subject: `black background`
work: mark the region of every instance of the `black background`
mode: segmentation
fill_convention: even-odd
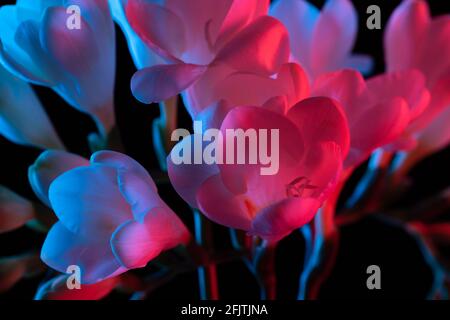
[[[337,263],[330,277],[321,289],[320,298],[425,298],[431,286],[432,275],[413,239],[399,228],[385,224],[374,216],[342,229],[342,235]],[[117,69],[115,99],[115,108],[118,128],[127,154],[134,158],[151,171],[158,170],[158,165],[153,151],[151,123],[160,114],[157,105],[143,105],[134,99],[130,91],[130,79],[135,71],[123,34],[117,27]],[[61,138],[69,151],[88,157],[89,151],[86,136],[95,130],[95,126],[89,117],[68,106],[61,98],[50,89],[42,87],[34,87]],[[359,1],[353,1],[359,15],[359,32],[355,52],[371,54],[376,60],[375,75],[384,71],[382,37],[388,17],[400,1]],[[0,183],[29,199],[37,201],[27,181],[27,168],[43,150],[15,145],[0,136],[1,163],[0,170]],[[422,161],[411,173],[413,187],[404,200],[405,204],[413,205],[426,197],[437,193],[449,185],[450,148],[448,148]],[[303,265],[304,241],[300,234],[295,232],[280,243],[277,253],[278,298],[291,300],[296,298],[299,275]],[[258,298],[258,289],[252,277],[240,261],[220,265],[218,271],[221,298]],[[45,237],[25,228],[0,235],[0,256],[9,256],[33,249],[39,250]],[[194,299],[198,297],[197,276],[194,272],[179,276],[173,281],[151,295],[149,299]],[[159,186],[161,196],[181,217],[192,228],[192,217],[189,209],[169,185]],[[22,281],[6,294],[0,295],[0,299],[31,299],[43,277]],[[382,290],[369,291],[366,287],[366,267],[372,264],[380,265],[382,272]],[[366,8],[373,3],[381,7],[382,30],[368,30],[366,26]],[[428,0],[433,16],[449,12],[448,1]],[[227,229],[217,226],[215,230],[216,247],[229,247]],[[190,119],[184,109],[180,108],[179,127],[190,128]],[[343,198],[348,194],[357,178],[364,170],[364,166],[358,170],[346,189]],[[108,299],[126,299],[122,294],[112,294]],[[320,7],[325,1],[311,1]],[[15,1],[1,1],[6,5]],[[140,274],[146,270],[134,271]]]

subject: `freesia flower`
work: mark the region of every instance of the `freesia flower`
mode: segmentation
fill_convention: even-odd
[[[29,170],[30,182],[39,197],[45,197],[59,219],[49,232],[42,248],[41,257],[46,264],[61,272],[66,272],[69,265],[78,265],[81,269],[81,282],[88,284],[95,283],[122,273],[129,269],[143,267],[163,251],[188,242],[190,234],[182,222],[160,198],[157,193],[156,186],[147,171],[135,161],[123,154],[107,151],[94,153],[89,161],[65,152],[48,151],[43,153]]]
[[[327,0],[321,12],[312,4],[304,0],[276,0],[271,7],[270,14],[284,23],[288,30],[292,51],[292,59],[303,66],[312,80],[324,73],[346,68],[354,68],[364,73],[368,73],[372,68],[372,59],[365,55],[351,53],[356,39],[358,24],[357,13],[350,0]]]
[[[12,142],[25,145],[34,145],[42,148],[57,149],[64,149],[63,145],[42,106],[29,84],[12,75],[0,65],[0,134],[4,136]]]
[[[27,0],[18,0],[16,5],[5,5],[0,8],[0,62],[10,71],[16,75],[30,82],[52,88],[74,107],[93,116],[101,130],[108,131],[114,124],[113,101],[113,92],[115,69],[115,38],[113,21],[110,15],[107,0],[52,0],[48,1],[40,0],[31,1]],[[78,5],[80,9],[80,29],[69,29],[66,24],[70,16],[65,9],[71,5]]]
[[[344,109],[349,124],[351,140],[350,151],[345,161],[345,167],[350,168],[354,167],[366,160],[375,149],[382,147],[392,150],[407,149],[414,146],[414,133],[412,126],[428,106],[429,98],[429,93],[425,85],[425,79],[419,71],[413,70],[380,75],[365,81],[359,72],[352,70],[344,70],[322,75],[316,80],[312,89],[312,96],[325,96],[335,99],[340,102]]]
[[[214,102],[204,98],[205,91],[201,83],[214,87],[217,82],[236,72],[245,72],[268,76],[277,73],[282,65],[288,61],[289,47],[287,32],[281,23],[273,18],[266,16],[269,1],[216,1],[196,0],[188,3],[184,1],[167,1],[161,6],[152,1],[128,0],[126,11],[128,20],[133,29],[145,43],[166,60],[167,64],[157,65],[138,71],[132,79],[132,89],[136,98],[144,103],[159,102],[167,99],[187,89],[184,96],[188,110],[192,116]]]
[[[431,95],[430,103],[427,109],[414,125],[415,131],[424,130],[418,135],[419,147],[410,155],[417,160],[448,145],[450,141],[450,132],[448,124],[450,120],[450,89],[450,15],[444,15],[432,18],[426,1],[416,0],[407,0],[398,6],[390,18],[385,35],[385,53],[388,70],[393,71],[416,69],[421,71],[426,76],[426,83]]]
[[[270,240],[278,240],[310,221],[334,187],[341,170],[342,160],[347,154],[349,145],[349,133],[344,113],[336,102],[327,98],[312,98],[303,101],[289,108],[280,108],[279,99],[273,99],[265,107],[239,106],[230,110],[219,128],[225,138],[227,129],[254,129],[279,130],[279,172],[273,175],[260,175],[261,164],[237,164],[236,158],[233,164],[174,164],[173,154],[179,152],[194,139],[193,135],[184,138],[173,150],[168,159],[168,170],[170,179],[176,190],[190,205],[199,209],[212,220],[226,226],[243,230]],[[276,148],[270,143],[268,147],[273,153]],[[250,150],[244,155],[248,158]]]

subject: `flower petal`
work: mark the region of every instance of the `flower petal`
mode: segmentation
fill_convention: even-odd
[[[367,82],[367,87],[371,95],[381,102],[380,97],[385,101],[397,97],[404,98],[408,104],[411,111],[410,118],[411,121],[420,116],[428,106],[430,99],[430,94],[426,87],[426,80],[422,73],[416,70],[409,70],[401,72],[397,72],[385,74],[371,78]]]
[[[250,230],[252,217],[249,214],[246,204],[244,195],[236,195],[232,193],[225,187],[219,174],[217,174],[208,178],[201,186],[197,194],[197,201],[199,205],[199,209],[210,219],[215,222],[230,227],[245,230]]]
[[[142,69],[135,73],[131,81],[131,88],[134,96],[140,101],[148,104],[165,100],[176,95],[191,85],[202,76],[207,67],[181,63],[180,64],[166,65],[160,65]]]
[[[34,218],[35,213],[31,202],[20,196],[4,186],[0,185],[0,233],[7,232],[18,228],[22,226],[30,220]]]
[[[405,70],[416,65],[418,57],[417,52],[424,37],[427,31],[430,20],[430,14],[426,1],[419,0],[417,1],[404,1],[395,9],[388,22],[384,40],[387,69],[390,71],[396,71]]]
[[[304,140],[297,127],[285,116],[260,107],[236,107],[229,112],[222,124],[221,129],[224,140],[224,163],[219,165],[223,182],[232,193],[239,194],[245,193],[250,189],[263,192],[259,196],[255,196],[252,201],[260,200],[259,206],[285,195],[285,179],[291,177],[292,171],[304,157]],[[270,186],[270,192],[266,192],[260,185]],[[268,159],[267,163],[263,163],[262,159],[265,155]]]
[[[106,165],[112,165],[118,169],[118,180],[119,188],[123,196],[131,207],[135,219],[139,219],[154,207],[161,206],[162,202],[158,195],[156,186],[153,180],[145,169],[135,160],[121,153],[110,151],[101,151],[91,155],[91,163],[98,163]]]
[[[222,49],[218,54],[215,61],[227,64],[240,72],[247,72],[264,75],[271,75],[278,71],[283,64],[288,62],[290,48],[287,30],[278,20],[268,16],[264,16],[259,18],[245,28]]]
[[[287,199],[264,209],[258,214],[253,222],[249,233],[252,235],[257,235],[267,240],[277,241],[283,238],[295,230],[312,220],[312,219],[321,205],[319,201],[313,198],[294,198],[292,199]]]
[[[448,40],[450,37],[450,15],[447,14],[433,19],[429,25],[426,42],[422,44],[423,49],[418,66],[418,67],[426,76],[430,86],[434,85],[437,80],[450,69],[450,59],[446,58],[450,56],[450,44]]]
[[[123,197],[119,189],[118,182],[117,169],[112,167],[94,164],[88,167],[79,167],[66,172],[55,179],[51,185],[49,191],[49,198],[52,207],[59,219],[68,230],[78,235],[92,236],[93,235],[104,236],[111,235],[114,230],[121,224],[132,217],[130,206]]]
[[[311,48],[313,32],[319,16],[319,10],[313,5],[306,1],[300,0],[277,0],[271,7],[270,14],[281,21],[286,27],[289,33],[292,53],[295,58],[302,66],[306,68],[307,72],[311,72],[310,68],[311,64]]]
[[[45,151],[37,158],[34,164],[29,167],[28,174],[28,179],[33,190],[40,200],[48,206],[51,206],[48,197],[48,191],[52,182],[60,175],[67,171],[77,167],[90,165],[88,161],[80,156],[63,151]]]
[[[343,157],[347,155],[350,145],[350,134],[347,122],[347,118],[344,111],[338,102],[328,98],[320,97],[316,97],[303,100],[290,109],[287,116],[297,127],[304,139],[307,143],[306,148],[313,147],[323,142],[333,141],[340,147]]]
[[[367,91],[367,87],[364,79],[360,73],[354,70],[349,70],[347,69],[334,72],[327,73],[320,76],[316,79],[313,85],[312,92],[312,96],[323,96],[335,99],[341,104],[348,116],[348,121],[351,123],[355,117],[356,118],[359,113],[365,110],[365,108],[369,107],[370,101],[369,102],[370,97]]]
[[[183,60],[190,63],[201,64],[207,64],[213,59],[213,47],[219,34],[220,29],[234,1],[235,0],[222,0],[213,2],[208,0],[192,0],[188,1],[180,0],[167,0],[165,6],[179,17],[183,24],[186,40],[186,50],[183,56]]]
[[[48,56],[53,61],[52,65],[57,65],[61,67],[59,74],[61,81],[55,90],[73,106],[96,117],[100,121],[108,132],[114,123],[113,94],[115,67],[115,56],[114,51],[115,45],[112,28],[112,20],[110,16],[105,21],[105,16],[97,12],[96,16],[90,16],[91,25],[81,16],[81,29],[71,30],[66,26],[67,14],[65,7],[51,7],[45,11],[40,32],[42,45]],[[102,32],[105,28],[108,21],[111,25],[109,32]],[[97,10],[90,8],[91,14]],[[87,7],[84,13],[89,12]]]
[[[185,50],[187,44],[185,26],[183,22],[177,14],[165,7],[159,5],[155,3],[157,1],[133,0],[128,0],[126,8],[126,15],[130,24],[134,30],[147,45],[164,58],[174,62],[179,59]]]
[[[198,190],[207,178],[220,172],[216,164],[210,165],[205,163],[199,164],[195,164],[194,157],[195,148],[194,135],[191,135],[186,137],[181,141],[172,149],[171,153],[167,158],[167,164],[170,181],[177,192],[183,199],[193,207],[198,207],[196,199]],[[190,151],[189,163],[183,163],[179,164],[174,161],[174,156],[178,156],[182,152],[186,152]],[[203,154],[203,144],[202,146],[202,156]],[[201,139],[203,137],[197,136]]]
[[[42,148],[57,149],[63,149],[64,147],[57,134],[51,122],[34,92],[27,83],[15,77],[7,71],[0,65],[0,94],[2,102],[0,105],[0,133],[15,143],[29,145],[34,145]],[[32,127],[29,123],[33,123]]]
[[[365,160],[374,150],[378,148],[393,142],[404,132],[410,121],[408,103],[402,98],[395,98],[386,102],[373,106],[360,115],[359,118],[352,122],[350,127],[352,140],[350,152],[345,162],[345,167],[355,166]]]
[[[285,96],[289,106],[293,105],[309,95],[309,81],[306,74],[298,64],[290,63],[282,66],[276,78],[273,78],[256,74],[242,72],[238,72],[231,74],[217,84],[210,87],[207,93],[212,96],[211,101],[215,101],[223,99],[235,106],[244,105],[262,105],[268,100],[277,96]]]
[[[267,14],[270,0],[253,0],[239,1],[233,0],[226,17],[221,26],[219,36],[214,45],[214,49],[218,50],[251,22],[259,17]]]
[[[42,248],[41,255],[41,259],[50,267],[62,273],[66,273],[69,266],[75,265],[80,267],[81,271],[81,284],[88,284],[96,283],[124,272],[127,270],[119,264],[112,252],[109,242],[110,238],[105,238],[100,235],[93,233],[88,237],[83,236],[70,232],[61,222],[57,222],[48,233]]]
[[[131,220],[123,224],[116,230],[111,239],[111,244],[114,254],[121,264],[130,269],[143,267],[151,260],[158,256],[162,251],[170,249],[180,244],[187,244],[191,235],[179,218],[167,207],[160,207],[154,208],[147,213],[141,222]]]
[[[325,5],[319,17],[313,33],[311,48],[311,66],[313,74],[316,76],[324,72],[332,71],[341,68],[352,49],[356,38],[357,30],[357,13],[350,0],[328,0]]]
[[[143,41],[135,32],[132,28],[127,19],[125,12],[126,0],[110,0],[109,3],[111,8],[111,12],[115,21],[119,24],[128,41],[128,46],[135,64],[138,69],[149,67],[155,65],[161,64],[165,61],[161,57],[148,47]]]
[[[5,5],[0,8],[0,21],[2,21],[2,27],[0,30],[0,60],[4,67],[17,76],[28,81],[38,84],[50,85],[54,85],[51,69],[46,69],[48,66],[48,61],[43,53],[39,40],[39,36],[38,23],[29,19],[26,21],[22,20],[22,15],[18,13],[20,7],[11,5]],[[32,58],[28,52],[33,52]]]

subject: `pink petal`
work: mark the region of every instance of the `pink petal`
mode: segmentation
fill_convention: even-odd
[[[145,43],[162,57],[172,61],[178,61],[185,50],[187,45],[185,26],[179,16],[167,8],[145,0],[128,0],[126,8],[126,15],[131,26],[136,33]]]
[[[38,157],[33,165],[29,167],[28,176],[29,181],[33,190],[42,202],[49,206],[48,191],[51,184],[57,177],[65,172],[78,167],[89,165],[89,161],[77,155],[62,151],[45,151]]]
[[[219,36],[214,45],[215,49],[219,49],[251,22],[259,17],[267,14],[270,0],[252,0],[238,1],[234,0],[221,27]]]
[[[160,65],[142,69],[135,73],[131,81],[131,88],[134,96],[140,101],[148,104],[163,101],[176,95],[191,85],[202,76],[207,67],[181,63],[180,64],[166,65]]]
[[[418,51],[420,51],[423,39],[427,31],[430,20],[430,14],[426,1],[419,0],[417,1],[403,1],[396,9],[390,18],[386,29],[384,42],[387,66],[389,71],[394,71],[405,70],[415,65],[418,61]]]
[[[289,106],[293,105],[299,101],[305,98],[309,95],[309,82],[306,74],[298,64],[290,63],[282,66],[276,78],[241,72],[231,74],[217,84],[211,87],[208,92],[213,96],[212,100],[226,99],[232,105],[262,105],[268,100],[276,96],[285,96]]]
[[[435,18],[429,25],[426,40],[425,42],[420,44],[423,48],[418,67],[424,74],[427,78],[429,85],[434,85],[439,78],[450,69],[450,59],[448,58],[450,55],[450,41],[448,40],[450,37],[450,16],[449,14]]]
[[[264,209],[258,214],[253,222],[249,233],[253,235],[257,235],[265,239],[273,241],[278,241],[297,229],[309,222],[314,216],[321,204],[318,200],[311,198],[294,198],[292,199],[287,199]]]
[[[227,137],[227,131],[239,129],[244,131],[255,132],[259,150],[255,164],[250,164],[251,148],[247,146],[245,150],[241,150],[242,155],[245,155],[245,164],[239,164],[236,139],[234,139],[234,156],[229,155],[226,147],[224,151],[224,164],[219,165],[223,181],[227,188],[234,193],[239,194],[246,192],[248,188],[255,188],[255,192],[260,193],[261,198],[255,194],[253,200],[259,199],[261,201],[257,205],[263,206],[265,203],[270,202],[285,195],[285,180],[290,178],[292,171],[304,156],[303,138],[296,126],[284,116],[266,109],[259,107],[236,107],[229,112],[222,124],[221,128],[225,146],[231,142],[231,137]],[[260,162],[261,158],[259,154],[261,151],[259,147],[262,142],[262,137],[261,130],[266,130],[264,135],[267,139],[267,155],[272,155],[272,163],[265,165]],[[279,152],[276,154],[275,146],[271,142],[274,130],[278,131],[278,141],[274,141],[278,146]],[[276,172],[271,174],[261,175],[262,169],[267,169],[271,165]],[[272,185],[271,192],[266,193],[264,188],[257,188],[261,185]],[[227,161],[227,156],[233,161]]]
[[[94,284],[83,284],[80,289],[71,290],[67,286],[68,275],[60,275],[49,280],[40,287],[34,299],[37,300],[99,300],[105,297],[111,293],[119,283],[119,278],[110,278]]]
[[[335,99],[339,102],[344,109],[350,124],[357,117],[360,112],[364,111],[365,108],[369,107],[370,102],[365,81],[361,74],[354,70],[343,70],[324,74],[318,77],[313,84],[312,93],[313,96],[323,96]]]
[[[352,138],[351,145],[351,151],[345,162],[345,167],[356,165],[363,161],[376,149],[393,142],[404,132],[410,121],[408,105],[404,99],[400,98],[395,98],[391,100],[374,106],[367,110],[356,119],[352,124],[350,129]]]
[[[320,97],[306,99],[300,102],[290,109],[287,116],[298,128],[307,144],[307,149],[315,146],[323,142],[331,141],[337,143],[341,150],[343,157],[347,155],[350,144],[350,134],[345,113],[340,105],[337,101],[328,98]]]
[[[165,7],[175,13],[182,21],[185,29],[186,45],[187,49],[183,56],[183,60],[190,63],[201,64],[208,64],[213,58],[213,47],[219,34],[222,25],[234,1],[230,0],[211,1],[207,0],[192,0],[188,1],[180,0],[166,0]]]
[[[128,268],[138,268],[143,267],[151,260],[158,256],[162,251],[170,249],[180,244],[187,244],[189,240],[190,236],[189,232],[181,221],[171,210],[166,207],[160,207],[153,209],[147,213],[143,219],[142,223],[135,221],[129,221],[124,223],[116,230],[111,239],[111,244],[114,254],[121,264]]]
[[[431,97],[430,103],[426,109],[421,115],[411,126],[411,131],[416,132],[425,128],[443,112],[444,112],[444,109],[450,106],[450,90],[447,88],[450,88],[450,69],[448,69],[434,84],[430,89]]]
[[[37,84],[44,85],[54,85],[54,79],[48,79],[52,75],[45,71],[46,61],[42,61],[42,50],[39,39],[39,26],[37,21],[27,21],[23,22],[18,19],[19,13],[19,7],[16,5],[5,5],[0,8],[0,19],[2,22],[2,28],[0,31],[0,59],[4,67],[18,77]],[[26,52],[34,52],[33,59]]]
[[[446,147],[450,144],[450,126],[448,125],[450,120],[450,107],[447,107],[444,112],[440,113],[440,115],[425,129],[421,132],[419,138],[420,146],[423,147],[424,156],[440,150]]]
[[[230,75],[236,72],[229,65],[218,63],[209,66],[203,75],[184,92],[183,97],[184,102],[187,109],[192,118],[195,118],[201,111],[214,104],[221,99],[216,96],[213,89],[218,88],[220,82]]]
[[[390,73],[371,78],[367,82],[367,87],[374,100],[378,100],[383,99],[380,102],[392,99],[396,97],[404,98],[408,104],[411,112],[410,117],[411,121],[420,116],[428,105],[430,98],[430,94],[426,87],[426,80],[422,73],[416,70],[409,70],[407,71]]]
[[[314,30],[311,47],[311,68],[314,76],[324,72],[334,71],[335,69],[342,68],[347,56],[351,52],[356,38],[357,30],[357,13],[350,0],[328,0],[319,17]]]
[[[66,23],[68,16],[64,7],[51,7],[47,9],[43,18],[41,34],[42,42],[44,48],[56,62],[62,65],[64,69],[75,75],[81,76],[87,73],[92,69],[94,64],[100,59],[100,53],[96,44],[96,40],[94,32],[86,21],[81,16],[81,29],[74,32],[66,27]]]
[[[209,177],[202,185],[197,194],[197,201],[199,205],[199,209],[210,219],[215,222],[230,227],[245,230],[250,230],[252,217],[249,212],[246,202],[246,197],[242,195],[235,195],[228,190],[223,183],[219,174]]]
[[[265,75],[271,75],[278,71],[281,66],[288,61],[289,55],[289,42],[287,30],[278,20],[267,16],[262,16],[244,29],[223,48],[218,54],[215,61],[227,64],[240,72],[247,72]]]
[[[34,218],[35,213],[31,202],[20,196],[9,189],[5,187],[0,185],[0,233],[7,232],[18,228],[24,225],[30,220]]]

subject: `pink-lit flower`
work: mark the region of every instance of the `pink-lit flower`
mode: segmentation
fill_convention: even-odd
[[[94,117],[101,129],[108,131],[114,125],[113,94],[115,75],[115,38],[114,25],[110,14],[107,0],[51,0],[47,1],[39,0],[32,1],[26,0],[19,0],[16,5],[5,5],[0,8],[0,62],[10,71],[19,77],[32,83],[49,87],[53,89],[75,108]],[[73,29],[68,28],[67,23],[68,19],[67,8],[72,5],[77,5],[80,9],[80,23],[79,28]]]
[[[365,81],[359,72],[351,70],[344,70],[323,75],[315,81],[312,90],[312,96],[325,96],[336,99],[343,106],[349,124],[351,140],[349,156],[345,160],[345,168],[351,168],[366,160],[375,149],[382,147],[394,150],[410,148],[415,145],[412,126],[428,106],[429,98],[429,93],[425,86],[425,80],[422,74],[415,70],[384,74],[377,76]]]
[[[130,269],[144,266],[163,251],[188,242],[190,235],[183,223],[158,196],[156,186],[147,171],[135,161],[122,154],[110,151],[96,152],[89,161],[69,153],[48,151],[43,153],[29,170],[30,182],[38,195],[49,203],[59,220],[52,228],[48,234],[42,249],[41,258],[48,266],[65,273],[69,265],[78,265],[81,270],[81,282],[89,284],[113,277]]]
[[[413,157],[420,158],[447,146],[450,141],[450,130],[447,124],[450,119],[450,88],[450,14],[432,18],[426,1],[418,0],[406,0],[394,12],[390,18],[385,35],[385,53],[388,70],[393,71],[413,69],[420,70],[425,76],[427,86],[430,90],[431,98],[428,108],[414,124],[414,128],[416,132],[423,130],[418,137],[419,145],[416,151],[419,155]]]
[[[364,73],[369,73],[373,65],[370,57],[363,55],[353,55],[351,52],[356,39],[358,24],[357,13],[350,0],[327,0],[321,12],[312,4],[304,0],[277,0],[272,4],[270,14],[284,23],[288,30],[292,51],[292,59],[303,66],[312,80],[324,73],[346,68],[354,68]]]
[[[254,74],[267,77],[277,73],[283,64],[288,63],[289,51],[288,35],[283,25],[276,19],[266,16],[269,1],[218,1],[214,2],[199,0],[187,3],[183,1],[169,1],[161,6],[151,1],[135,0],[128,0],[126,11],[129,24],[145,43],[166,60],[167,64],[157,65],[138,71],[132,79],[132,89],[136,98],[144,103],[157,102],[167,99],[187,89],[184,96],[187,107],[192,116],[218,100],[211,100],[205,87],[216,87],[218,83],[228,76],[237,72]]]
[[[279,171],[272,175],[261,175],[260,170],[264,165],[258,164],[240,164],[236,161],[213,164],[175,164],[171,154],[168,158],[168,170],[171,181],[177,191],[191,206],[199,208],[207,217],[216,222],[227,226],[244,230],[267,239],[277,240],[287,235],[293,230],[309,222],[334,187],[341,170],[342,160],[347,154],[349,145],[349,133],[344,113],[336,102],[327,98],[311,98],[303,101],[290,108],[279,108],[279,99],[273,99],[264,107],[243,106],[232,108],[219,127],[225,138],[227,129],[279,130],[279,148],[268,142],[270,153],[279,150]],[[189,150],[195,135],[184,138],[171,152],[177,153],[187,145]],[[247,150],[245,155],[247,160],[251,151]]]

